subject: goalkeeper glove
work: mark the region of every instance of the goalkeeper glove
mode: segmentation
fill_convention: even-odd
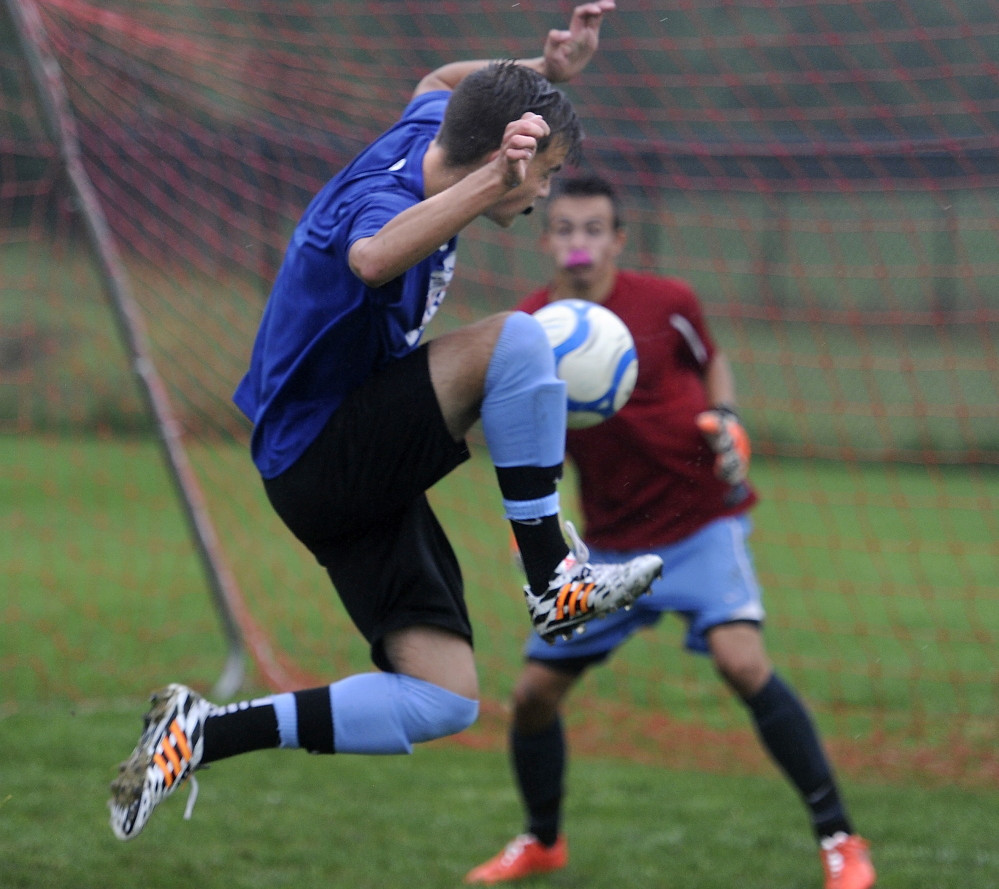
[[[749,439],[735,412],[729,408],[720,406],[698,414],[695,422],[716,455],[714,471],[717,477],[731,486],[736,486],[745,480],[748,470],[751,451]]]

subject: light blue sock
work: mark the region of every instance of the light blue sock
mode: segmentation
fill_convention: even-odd
[[[487,373],[481,412],[483,430],[492,461],[497,468],[558,466],[564,461],[566,418],[567,410],[565,384],[556,376],[553,352],[541,325],[533,316],[517,311],[508,318],[497,342]],[[554,493],[543,498],[527,501],[504,500],[507,517],[523,521],[558,514],[558,494]]]
[[[288,692],[272,695],[270,701],[274,708],[277,720],[280,744],[281,748],[299,748],[297,709],[293,693]]]
[[[478,714],[478,702],[461,696],[433,684],[403,674],[387,673],[366,673],[352,676],[332,684],[330,690],[334,728],[334,745],[337,753],[383,754],[409,754],[413,745],[459,732],[473,724]]]

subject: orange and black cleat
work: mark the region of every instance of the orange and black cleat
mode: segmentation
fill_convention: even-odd
[[[122,840],[132,839],[141,832],[155,807],[168,796],[189,780],[192,788],[184,818],[189,818],[197,793],[197,783],[193,776],[203,757],[205,720],[215,710],[214,706],[186,686],[173,684],[152,695],[150,711],[145,715],[145,728],[132,755],[119,766],[119,775],[111,784],[110,823],[115,836]]]

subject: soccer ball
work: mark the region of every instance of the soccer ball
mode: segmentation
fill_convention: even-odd
[[[567,425],[571,428],[585,428],[601,423],[616,413],[630,398],[636,382],[638,366],[637,356],[632,335],[621,319],[610,310],[599,304],[579,299],[553,301],[533,314],[543,326],[554,352],[557,374],[567,384],[568,406]]]

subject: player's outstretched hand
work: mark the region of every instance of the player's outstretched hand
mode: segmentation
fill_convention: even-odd
[[[751,450],[749,438],[737,415],[729,409],[717,408],[697,414],[696,423],[711,448],[716,453],[715,473],[718,478],[732,486],[738,485],[746,479],[750,460]]]
[[[553,29],[548,34],[544,49],[544,76],[552,83],[564,82],[575,76],[587,65],[597,48],[600,28],[604,14],[616,8],[614,0],[598,0],[590,3],[581,4],[574,9],[568,30]]]

